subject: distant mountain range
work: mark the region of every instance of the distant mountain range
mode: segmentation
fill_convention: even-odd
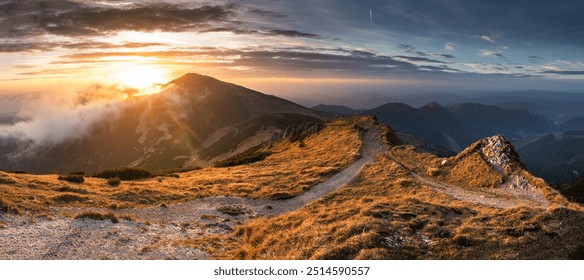
[[[550,183],[555,184],[565,184],[570,182],[581,176],[584,176],[584,131],[572,131],[567,132],[551,134],[526,141],[517,144],[517,150],[521,156],[523,162],[529,167],[530,171],[545,179]]]
[[[498,106],[473,103],[464,103],[443,107],[434,101],[418,108],[402,103],[388,103],[365,111],[329,105],[321,105],[311,108],[338,115],[374,115],[382,123],[390,126],[399,132],[428,142],[433,148],[426,150],[436,154],[447,155],[446,148],[450,153],[462,151],[461,149],[482,138],[498,134],[504,135],[518,146],[517,150],[527,167],[535,174],[545,179],[552,184],[565,184],[584,174],[584,132],[577,132],[584,130],[584,118],[578,117],[571,118],[556,124],[549,118],[521,108],[520,102],[511,107],[511,103],[505,103],[507,109]]]
[[[584,174],[584,138],[579,130],[584,129],[584,117],[578,117],[574,110],[581,100],[570,94],[561,95],[554,101],[541,92],[524,92],[502,98],[499,106],[474,103],[462,103],[444,107],[434,101],[418,108],[402,103],[387,103],[371,109],[354,109],[344,106],[321,104],[309,109],[287,100],[197,74],[188,74],[168,83],[164,91],[155,95],[131,97],[124,101],[119,111],[94,125],[89,136],[68,140],[60,144],[31,148],[31,143],[10,138],[0,140],[0,170],[22,170],[35,173],[59,173],[75,171],[94,172],[112,167],[137,166],[153,169],[168,169],[193,166],[206,166],[246,151],[251,151],[267,144],[291,127],[307,123],[316,123],[341,115],[373,115],[382,123],[396,130],[402,142],[414,145],[419,151],[444,156],[450,156],[480,139],[500,134],[511,140],[527,167],[535,174],[554,184],[565,184]],[[547,116],[537,114],[523,108],[559,110],[556,105],[570,102],[568,97],[576,98],[567,108],[571,117],[555,122]],[[14,114],[2,114],[0,124],[8,125],[21,121]],[[494,101],[485,95],[477,95],[474,100]],[[518,98],[526,96],[529,102],[520,102]],[[551,116],[560,120],[555,112]]]
[[[514,110],[501,108],[496,106],[471,103],[459,104],[446,108],[435,102],[431,102],[424,106],[417,109],[403,103],[389,103],[364,111],[350,111],[351,108],[320,105],[311,109],[319,110],[344,115],[362,114],[376,116],[380,122],[391,126],[399,132],[422,138],[434,144],[448,149],[455,153],[459,151],[464,147],[479,139],[496,134],[501,134],[513,140],[517,140],[553,132],[556,128],[552,121],[545,117],[525,110]]]

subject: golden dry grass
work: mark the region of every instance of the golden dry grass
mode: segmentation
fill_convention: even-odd
[[[191,200],[197,198],[213,196],[233,196],[269,199],[290,197],[302,193],[343,169],[360,156],[359,151],[362,145],[359,131],[350,119],[338,119],[330,122],[318,133],[305,139],[301,148],[298,142],[292,143],[288,139],[275,144],[271,149],[273,153],[264,160],[250,164],[224,168],[211,167],[179,174],[179,178],[171,177],[158,177],[150,179],[131,181],[123,181],[117,186],[110,185],[106,179],[86,177],[84,183],[74,183],[58,180],[58,175],[42,175],[16,174],[0,172],[0,196],[11,209],[21,209],[36,214],[46,211],[49,207],[69,206],[78,207],[127,208],[157,205],[162,203],[169,204]]]
[[[549,209],[532,209],[520,207],[505,210],[492,208],[457,200],[449,196],[431,189],[415,180],[404,168],[386,158],[379,157],[376,163],[366,166],[359,178],[350,185],[299,210],[280,216],[257,219],[237,228],[232,235],[177,241],[181,246],[192,246],[210,251],[215,258],[226,259],[510,259],[519,258],[523,259],[576,258],[584,256],[584,240],[580,231],[584,225],[584,213],[578,209],[555,206]]]

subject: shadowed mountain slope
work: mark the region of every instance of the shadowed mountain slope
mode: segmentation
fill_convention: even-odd
[[[60,144],[51,146],[33,146],[29,143],[4,140],[0,146],[0,169],[9,170],[24,170],[28,172],[43,173],[78,171],[93,172],[108,168],[131,165],[157,169],[175,168],[202,162],[197,159],[197,154],[204,143],[206,149],[214,145],[213,156],[240,152],[238,145],[249,140],[244,146],[249,147],[260,145],[290,125],[311,121],[318,122],[322,119],[323,115],[278,97],[267,95],[236,85],[219,81],[213,78],[196,74],[187,74],[166,85],[166,89],[159,94],[132,97],[119,104],[115,114],[105,117],[93,126],[88,136],[66,141]],[[214,143],[221,140],[221,135],[216,133],[225,128],[232,127],[237,134],[242,125],[246,128],[228,143]]]

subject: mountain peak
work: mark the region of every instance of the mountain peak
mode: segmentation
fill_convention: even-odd
[[[169,82],[168,84],[185,85],[189,85],[198,84],[204,82],[209,82],[213,81],[218,82],[220,81],[212,77],[200,74],[194,73],[187,73],[180,77]]]
[[[519,157],[515,151],[513,146],[506,138],[501,135],[497,135],[480,140],[482,144],[480,150],[486,161],[487,161],[494,167],[500,170],[508,170],[514,162],[520,162]]]
[[[494,136],[488,137],[477,141],[461,152],[456,157],[456,161],[474,153],[478,153],[488,164],[501,173],[510,174],[514,172],[517,168],[524,169],[524,165],[521,161],[519,156],[514,147],[503,135],[496,135]]]
[[[430,102],[423,107],[436,108],[442,108],[442,106],[437,103],[438,102],[433,101],[431,102]]]

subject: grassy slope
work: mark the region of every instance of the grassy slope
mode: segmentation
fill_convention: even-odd
[[[231,236],[201,240],[187,240],[182,243],[203,247],[207,244],[214,244],[209,248],[217,258],[232,259],[514,259],[583,258],[584,242],[580,231],[584,224],[584,213],[577,207],[566,208],[555,205],[547,209],[530,209],[521,207],[504,210],[485,207],[453,199],[446,195],[435,191],[417,182],[404,168],[380,156],[376,163],[366,166],[360,178],[347,187],[299,210],[280,216],[259,219],[239,227]]]
[[[179,174],[180,178],[164,177],[135,181],[124,181],[118,186],[113,187],[107,184],[107,180],[87,177],[81,185],[58,180],[58,175],[41,175],[15,174],[0,172],[0,196],[5,203],[19,209],[37,213],[44,212],[50,207],[68,206],[87,207],[139,207],[163,203],[167,204],[190,200],[195,198],[221,195],[260,198],[266,198],[298,195],[341,170],[359,157],[359,150],[362,145],[358,131],[351,123],[341,120],[337,120],[328,123],[322,131],[305,139],[302,148],[299,143],[286,140],[276,144],[272,149],[273,154],[262,161],[250,164],[226,168],[216,168],[212,167]]]

